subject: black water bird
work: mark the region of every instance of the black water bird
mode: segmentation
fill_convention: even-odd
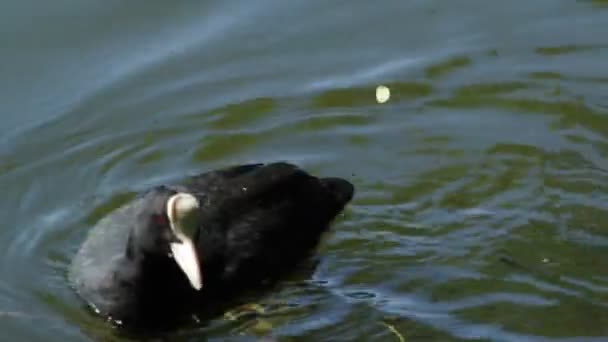
[[[94,227],[74,258],[70,271],[69,278],[77,293],[100,314],[124,325],[143,326],[156,325],[205,306],[208,302],[217,301],[267,281],[280,278],[312,254],[333,220],[353,198],[354,186],[342,178],[318,178],[289,163],[277,162],[268,164],[248,164],[212,171],[188,178],[185,182],[176,185],[156,186],[129,203],[112,212]]]

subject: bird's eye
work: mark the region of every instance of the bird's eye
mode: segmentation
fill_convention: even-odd
[[[152,218],[153,222],[158,225],[164,226],[168,225],[168,220],[166,216],[161,214],[156,214],[158,215],[153,215]]]

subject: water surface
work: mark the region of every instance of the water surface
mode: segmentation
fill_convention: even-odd
[[[175,333],[170,340],[246,340],[269,336],[279,341],[399,341],[399,334],[407,340],[584,341],[608,339],[607,197],[608,143],[608,45],[603,30],[608,27],[607,1],[379,1],[218,1],[169,3],[158,1],[106,1],[82,2],[63,0],[51,2],[7,1],[0,4],[0,115],[0,186],[5,198],[0,204],[0,321],[1,341],[122,341],[112,327],[88,312],[66,284],[68,263],[92,224],[140,190],[193,173],[238,163],[278,160],[294,161],[315,174],[347,177],[358,187],[357,196],[320,250],[320,263],[314,274],[290,280],[259,300],[260,313],[222,317]],[[393,91],[389,103],[377,104],[373,92],[382,83]]]

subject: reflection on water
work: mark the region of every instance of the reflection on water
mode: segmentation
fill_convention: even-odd
[[[606,221],[608,130],[608,78],[604,66],[608,51],[599,28],[606,26],[605,1],[570,1],[506,2],[489,7],[478,0],[465,3],[391,2],[383,6],[362,1],[343,3],[268,1],[251,6],[230,2],[175,5],[113,2],[75,7],[63,1],[48,5],[7,2],[1,6],[0,37],[8,49],[0,73],[0,107],[4,120],[0,127],[0,187],[5,195],[0,211],[4,229],[0,230],[0,330],[13,341],[130,340],[88,311],[66,284],[68,263],[92,224],[148,186],[228,164],[282,159],[295,162],[315,173],[348,177],[358,188],[357,196],[320,249],[320,261],[313,274],[298,274],[252,304],[170,334],[172,341],[266,336],[279,341],[391,340],[604,340],[608,335],[608,294]],[[390,87],[391,100],[378,105],[374,93],[378,84]]]

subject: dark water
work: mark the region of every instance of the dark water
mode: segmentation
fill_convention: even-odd
[[[194,172],[237,163],[283,159],[298,163],[316,174],[344,176],[356,183],[358,195],[320,251],[322,261],[313,276],[291,280],[259,300],[264,313],[221,317],[171,336],[177,341],[230,340],[270,337],[280,341],[400,341],[441,341],[473,339],[503,341],[608,340],[608,37],[608,2],[575,0],[497,1],[222,1],[191,2],[131,1],[11,1],[0,3],[0,188],[4,197],[0,204],[0,341],[119,341],[112,328],[83,308],[66,283],[66,267],[89,227],[140,189]],[[380,83],[392,89],[391,101],[378,105],[373,92]]]

